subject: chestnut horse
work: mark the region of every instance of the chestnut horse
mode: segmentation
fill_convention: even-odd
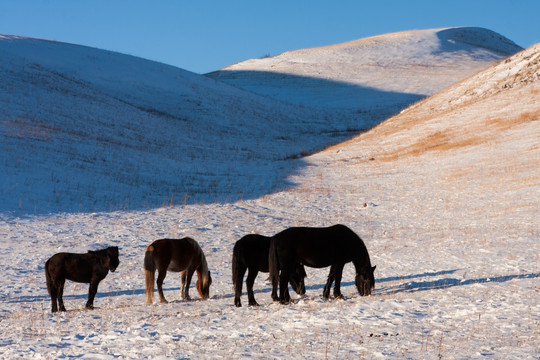
[[[370,295],[375,285],[374,274],[375,266],[372,267],[367,249],[362,239],[346,226],[340,224],[323,228],[301,227],[295,227],[289,228],[275,235],[271,240],[269,255],[270,277],[272,282],[273,290],[277,288],[279,280],[279,301],[285,304],[290,302],[290,296],[288,290],[288,282],[295,263],[299,262],[307,267],[321,268],[330,266],[330,272],[323,293],[323,298],[329,298],[331,285],[335,280],[334,293],[334,298],[342,298],[340,287],[343,269],[345,264],[352,261],[356,270],[355,284],[360,295],[365,296]]]
[[[147,303],[152,305],[153,301],[155,271],[158,270],[157,285],[160,301],[162,303],[168,303],[164,296],[162,287],[167,271],[177,272],[181,272],[181,299],[190,300],[189,289],[193,273],[197,272],[198,279],[196,283],[196,287],[202,299],[209,299],[209,288],[212,282],[210,273],[204,253],[196,241],[188,237],[180,239],[163,239],[157,240],[147,247],[144,260],[145,275]]]
[[[86,304],[86,309],[94,309],[93,303],[100,281],[104,279],[109,271],[114,272],[119,264],[119,256],[118,247],[109,247],[105,249],[96,251],[89,251],[85,254],[66,253],[66,252],[54,254],[45,264],[45,271],[47,288],[52,301],[52,312],[62,311],[66,311],[63,301],[63,292],[66,279],[76,282],[83,283],[89,283],[89,291],[88,300]]]
[[[241,307],[241,300],[243,280],[246,270],[248,270],[248,275],[246,281],[248,300],[250,306],[258,306],[254,296],[253,285],[258,272],[269,272],[268,256],[270,245],[270,237],[256,234],[250,234],[243,237],[235,243],[233,250],[232,267],[232,279],[235,292],[234,302],[236,307]],[[303,264],[295,263],[290,279],[291,287],[300,295],[305,294],[305,287],[304,280],[306,273]],[[277,290],[272,292],[272,299],[278,301]]]

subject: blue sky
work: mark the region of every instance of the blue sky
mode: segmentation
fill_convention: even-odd
[[[339,43],[396,31],[454,26],[473,26],[484,27],[497,32],[525,48],[540,41],[540,0],[480,0],[428,1],[408,0],[335,1],[301,0],[248,1],[162,0],[158,1],[84,0],[0,0],[0,33],[61,41],[116,51],[166,63],[199,73],[206,73],[242,60],[269,55],[276,55],[284,51]]]

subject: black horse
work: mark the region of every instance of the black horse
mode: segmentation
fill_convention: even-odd
[[[249,270],[246,282],[249,306],[258,306],[253,294],[253,285],[258,272],[269,272],[268,258],[269,260],[270,237],[256,234],[250,234],[243,237],[235,243],[233,250],[232,267],[232,279],[235,291],[235,297],[234,302],[237,307],[241,307],[241,299],[243,280],[246,270]],[[295,292],[301,295],[305,294],[305,288],[304,279],[306,276],[304,266],[298,263],[294,263],[290,277],[290,282]],[[277,294],[277,290],[273,288],[272,295],[273,300],[278,300]]]
[[[64,252],[53,255],[45,264],[45,271],[47,288],[52,300],[52,312],[62,311],[66,311],[63,301],[63,292],[66,279],[76,282],[83,283],[90,283],[89,290],[88,300],[86,304],[86,309],[93,309],[93,303],[100,281],[104,279],[110,270],[114,272],[119,264],[119,254],[118,247],[108,247],[108,248],[96,251],[89,251],[85,254],[67,253]]]
[[[355,284],[360,295],[365,297],[370,294],[375,285],[374,274],[375,266],[372,267],[367,249],[362,239],[346,226],[338,224],[327,228],[293,227],[285,230],[272,237],[269,254],[270,276],[274,292],[279,284],[280,291],[279,299],[282,304],[290,303],[290,298],[287,283],[295,263],[299,262],[303,265],[316,268],[331,267],[327,282],[323,292],[324,298],[329,298],[331,285],[335,280],[334,293],[334,298],[342,298],[340,287],[343,269],[345,264],[352,261],[356,270]]]

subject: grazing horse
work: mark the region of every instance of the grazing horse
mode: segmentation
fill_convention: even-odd
[[[270,237],[254,234],[250,234],[243,237],[235,243],[233,250],[232,267],[232,279],[235,291],[235,306],[240,307],[243,281],[246,270],[248,270],[248,275],[246,281],[249,305],[254,307],[259,305],[254,298],[253,285],[258,272],[269,272],[268,256],[270,245]],[[291,287],[300,295],[305,294],[305,288],[304,279],[306,276],[304,266],[296,262],[290,277]],[[272,292],[272,299],[278,300],[277,294],[277,290]]]
[[[89,290],[88,300],[86,304],[86,309],[94,309],[93,303],[100,281],[104,279],[109,271],[114,272],[119,264],[119,256],[118,247],[108,247],[108,248],[96,251],[90,251],[84,254],[68,253],[64,252],[53,255],[45,264],[45,271],[47,288],[52,300],[52,312],[62,311],[66,311],[63,301],[63,292],[66,279],[76,282],[83,283],[90,283]]]
[[[167,271],[181,272],[181,299],[190,300],[189,289],[193,273],[197,272],[198,279],[196,283],[196,287],[201,298],[204,299],[209,299],[209,289],[212,282],[205,255],[196,241],[188,237],[180,239],[163,239],[157,240],[147,247],[144,260],[147,303],[152,305],[153,299],[155,271],[158,270],[157,284],[160,301],[162,303],[168,303],[164,296],[162,287]]]
[[[367,249],[362,239],[346,226],[338,224],[333,226],[324,228],[296,227],[289,228],[272,237],[269,254],[270,276],[274,292],[278,285],[280,289],[279,298],[280,302],[285,304],[290,302],[290,298],[287,283],[294,265],[297,261],[308,267],[321,268],[330,266],[330,272],[323,293],[324,298],[329,298],[331,285],[335,280],[334,293],[334,298],[342,298],[340,287],[343,269],[345,264],[352,261],[356,270],[355,284],[360,295],[365,297],[370,294],[375,285],[374,274],[375,266],[372,267]]]

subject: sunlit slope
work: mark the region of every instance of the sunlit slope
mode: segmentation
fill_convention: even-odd
[[[411,107],[366,133],[347,142],[330,148],[310,158],[318,167],[310,167],[323,175],[310,174],[305,186],[321,188],[325,183],[339,182],[343,191],[358,191],[356,181],[371,181],[370,186],[361,189],[359,196],[373,196],[371,186],[386,196],[394,198],[396,217],[423,227],[433,227],[442,232],[446,226],[459,226],[463,229],[484,225],[512,229],[521,236],[538,233],[538,217],[540,213],[540,104],[538,100],[540,93],[540,45],[537,44]],[[424,224],[422,219],[431,219],[435,210],[439,223]]]
[[[486,29],[465,27],[406,31],[371,37],[336,45],[291,51],[272,57],[249,60],[232,65],[207,75],[238,87],[289,102],[346,112],[351,118],[349,128],[371,127],[421,98],[431,95],[475,73],[504,58],[522,49],[501,35]]]

